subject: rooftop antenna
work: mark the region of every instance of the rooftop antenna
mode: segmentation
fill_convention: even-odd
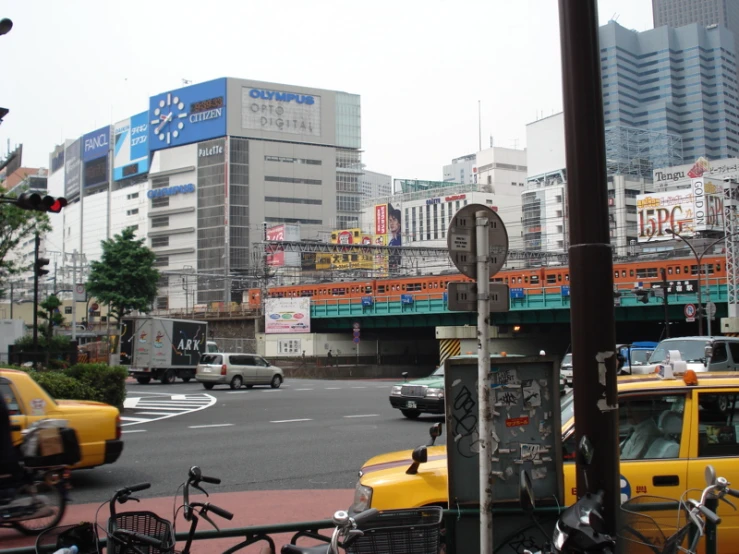
[[[479,137],[478,151],[482,151],[481,143],[482,145],[481,132],[481,102],[482,101],[478,100],[478,139]]]
[[[614,13],[611,18],[610,21],[617,22],[619,17],[621,15],[615,12]]]

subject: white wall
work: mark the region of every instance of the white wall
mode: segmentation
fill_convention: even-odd
[[[100,260],[102,253],[101,241],[108,238],[108,212],[109,192],[105,191],[89,196],[85,196],[82,201],[83,208],[83,235],[82,248],[88,262]]]

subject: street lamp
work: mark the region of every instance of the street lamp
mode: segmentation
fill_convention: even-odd
[[[700,254],[695,249],[693,245],[683,236],[671,229],[666,229],[665,232],[682,241],[687,245],[695,257],[698,265],[698,282],[697,299],[699,306],[698,310],[699,336],[703,336],[703,311],[701,286],[702,268],[702,258],[708,253],[711,248],[731,235],[724,236],[717,239],[706,246]],[[709,314],[708,327],[710,336],[710,316]],[[707,283],[708,281],[708,273],[706,273]]]

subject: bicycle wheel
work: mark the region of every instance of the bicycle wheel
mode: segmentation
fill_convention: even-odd
[[[26,495],[35,502],[43,502],[46,507],[40,508],[43,512],[42,517],[13,522],[12,525],[15,529],[26,535],[37,535],[44,531],[56,526],[63,517],[66,507],[66,496],[61,484],[51,485],[41,481],[34,484],[36,490],[35,494],[27,493],[28,486],[21,488],[19,496]]]

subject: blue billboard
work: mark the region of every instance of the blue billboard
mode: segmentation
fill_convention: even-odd
[[[148,172],[149,164],[148,132],[149,124],[149,112],[143,112],[119,122],[114,125],[114,180],[120,180]]]
[[[106,156],[110,148],[110,127],[109,125],[84,135],[82,141],[82,160],[86,162]]]
[[[149,121],[149,147],[151,151],[198,142],[226,135],[226,79],[223,78],[163,93],[150,98]]]

